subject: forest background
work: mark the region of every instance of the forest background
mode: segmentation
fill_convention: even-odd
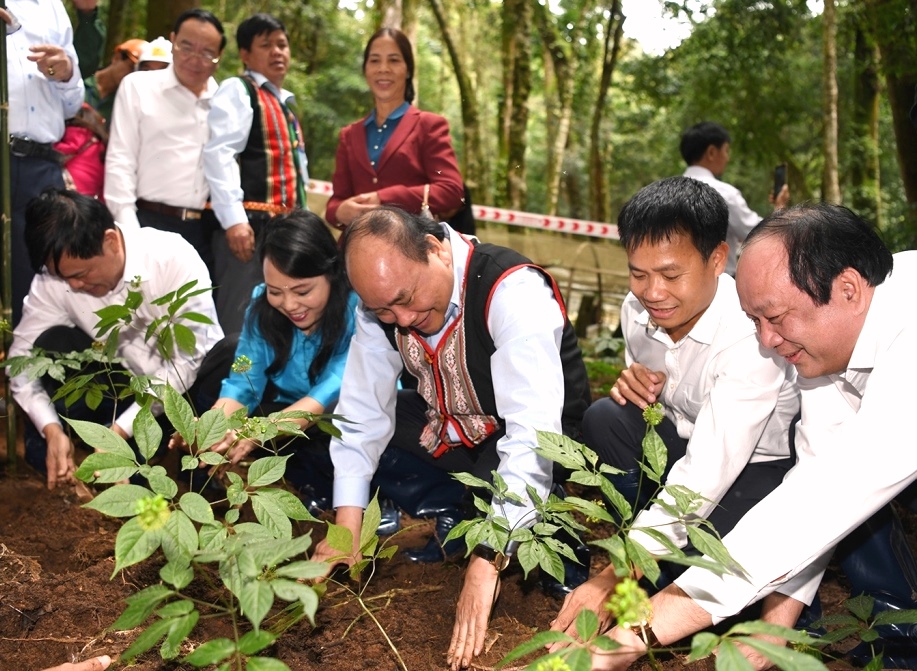
[[[684,171],[677,144],[682,130],[702,120],[716,120],[732,134],[732,160],[724,178],[741,189],[753,210],[767,213],[773,166],[787,162],[793,202],[822,199],[845,204],[876,224],[894,250],[917,247],[917,128],[908,117],[917,85],[917,4],[912,0],[824,0],[822,13],[814,14],[805,0],[641,0],[693,24],[689,37],[660,55],[646,53],[623,34],[622,0],[271,0],[102,0],[98,8],[108,29],[106,55],[124,38],[167,36],[176,15],[192,6],[208,8],[222,20],[229,40],[216,76],[218,80],[242,72],[234,37],[239,22],[256,11],[268,11],[286,23],[294,62],[284,85],[296,94],[313,179],[331,180],[339,128],[367,114],[373,104],[361,72],[362,51],[369,35],[381,25],[398,26],[410,36],[417,52],[415,105],[447,116],[461,167],[476,203],[613,223],[623,202],[646,183]]]

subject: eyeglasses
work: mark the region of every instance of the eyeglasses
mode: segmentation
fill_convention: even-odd
[[[201,62],[208,63],[215,65],[219,63],[221,57],[208,50],[199,51],[195,51],[190,45],[180,43],[172,45],[173,54],[178,54],[184,58],[195,58]]]

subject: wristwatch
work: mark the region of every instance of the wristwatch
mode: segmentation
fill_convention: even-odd
[[[481,544],[477,544],[472,551],[473,555],[484,559],[493,565],[496,570],[500,572],[506,568],[510,562],[511,556],[495,550],[487,545]]]

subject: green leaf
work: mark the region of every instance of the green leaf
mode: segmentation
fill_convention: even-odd
[[[171,500],[178,494],[178,486],[168,475],[150,474],[148,477],[148,482],[155,493],[160,494],[166,499]]]
[[[187,614],[194,610],[194,603],[189,600],[181,599],[165,605],[157,610],[156,613],[160,618],[171,618]]]
[[[793,671],[824,671],[826,667],[814,656],[782,645],[778,645],[758,638],[742,637],[736,640],[756,650],[782,669],[793,669]],[[723,646],[721,645],[719,654],[722,655]],[[744,659],[744,655],[738,653]]]
[[[292,538],[292,525],[289,519],[277,505],[272,502],[269,498],[263,498],[254,493],[251,497],[252,508],[258,521],[268,529],[275,538],[282,539],[288,539]]]
[[[197,424],[197,445],[200,450],[205,450],[222,441],[229,429],[229,424],[224,411],[220,408],[212,408],[204,412],[201,416]]]
[[[816,638],[803,631],[787,627],[758,620],[752,621],[742,622],[730,628],[726,635],[732,636],[737,634],[752,635],[764,635],[784,639],[790,642],[807,645],[817,645],[822,639]]]
[[[721,641],[718,647],[716,661],[716,668],[721,671],[754,671],[753,667],[749,661],[731,640],[726,639]],[[823,667],[819,663],[819,667],[824,671]]]
[[[144,560],[153,554],[160,547],[161,530],[144,530],[140,525],[139,521],[136,517],[127,521],[118,532],[115,545],[115,554],[116,564],[111,577],[113,578],[120,570]]]
[[[273,456],[259,459],[252,463],[248,472],[248,485],[251,487],[262,487],[273,483],[279,480],[283,477],[285,470],[287,461],[291,455],[279,457]]]
[[[177,563],[190,562],[191,558],[198,548],[198,537],[195,527],[186,514],[180,510],[174,510],[162,530],[161,538],[162,548],[168,561]]]
[[[125,598],[128,606],[112,626],[112,630],[125,631],[136,628],[150,616],[159,603],[176,593],[163,585],[153,585]]]
[[[218,638],[206,642],[197,647],[193,652],[184,658],[183,662],[190,664],[198,668],[217,664],[232,655],[236,650],[236,646],[234,642],[227,638]]]
[[[708,632],[701,632],[694,635],[691,644],[691,650],[687,660],[689,662],[694,662],[703,658],[707,657],[713,653],[719,643],[720,638],[716,635]]]
[[[599,623],[598,617],[595,612],[588,608],[583,608],[580,612],[576,619],[576,628],[577,634],[581,640],[586,641],[590,640],[598,633]]]
[[[249,621],[256,631],[260,629],[260,625],[263,619],[269,611],[274,602],[274,593],[268,583],[257,580],[245,581],[245,583],[237,595],[242,613]]]
[[[135,458],[134,452],[125,440],[108,428],[93,422],[64,418],[86,444],[98,450],[124,458],[133,462]]]
[[[353,536],[350,530],[343,526],[329,523],[326,538],[328,545],[343,555],[350,556],[353,551]]]
[[[257,496],[269,499],[290,519],[312,522],[319,522],[316,518],[310,514],[308,510],[299,498],[289,491],[273,488],[263,488],[257,491]]]
[[[196,337],[193,331],[185,325],[176,323],[173,326],[174,335],[176,343],[181,351],[189,355],[194,355],[196,344]]]
[[[910,609],[904,610],[888,610],[877,613],[874,620],[874,625],[901,624],[910,624],[917,623],[917,610]]]
[[[234,524],[238,521],[240,514],[239,508],[228,509],[224,516],[224,520],[229,524]]]
[[[867,622],[872,614],[874,603],[874,598],[863,594],[847,599],[844,603],[845,607],[862,622]]]
[[[668,454],[667,448],[661,438],[653,427],[648,427],[647,431],[642,442],[643,451],[645,460],[649,466],[652,473],[653,479],[657,483],[661,481],[666,465]]]
[[[97,452],[87,456],[81,463],[74,476],[85,482],[114,483],[132,477],[138,470],[138,466],[133,458],[129,460],[117,455],[101,452]],[[97,471],[99,475],[96,477]]]
[[[160,620],[154,622],[135,639],[128,649],[121,653],[120,660],[124,662],[132,661],[134,658],[147,651],[155,645],[164,637],[168,634],[172,624],[170,620]]]
[[[246,633],[239,639],[238,646],[238,650],[245,655],[253,655],[272,645],[277,638],[277,635],[265,630],[259,631],[251,631]]]
[[[561,642],[572,644],[578,643],[573,637],[563,632],[555,631],[542,631],[534,635],[531,639],[527,640],[509,652],[500,662],[498,666],[504,666],[508,664],[532,653],[542,651],[549,644]],[[559,653],[553,653],[539,659],[542,661],[560,657]]]
[[[369,502],[364,512],[360,534],[360,546],[361,551],[369,546],[377,540],[377,536],[376,532],[381,520],[381,514],[377,493]]]
[[[464,472],[454,472],[456,473],[451,473],[452,477],[467,486],[477,489],[485,489],[491,491],[493,494],[494,488],[487,481]]]
[[[167,386],[164,392],[163,403],[166,416],[188,445],[193,445],[195,441],[195,417],[190,405],[186,399],[173,387]]]
[[[206,451],[198,453],[199,462],[212,466],[222,465],[230,462],[224,455],[218,452]]]
[[[731,557],[720,539],[714,535],[689,524],[686,528],[689,539],[695,548],[703,554],[719,563],[728,571],[736,575],[744,576],[746,571]]]
[[[274,658],[254,657],[248,659],[246,669],[246,671],[291,671],[289,667],[284,663]]]
[[[202,496],[195,492],[187,492],[180,497],[179,505],[180,509],[192,520],[199,523],[204,524],[215,521],[213,511],[208,501]]]
[[[113,517],[133,517],[137,512],[136,507],[139,500],[153,496],[152,492],[146,488],[138,485],[128,484],[122,484],[104,490],[92,500],[83,505],[84,508],[93,509],[105,515]]]
[[[303,604],[307,616],[308,616],[311,622],[318,605],[318,597],[312,587],[292,580],[281,579],[270,580],[270,585],[277,597],[285,601],[291,602],[298,601]]]
[[[214,524],[208,524],[201,527],[198,534],[199,538],[199,546],[201,550],[211,550],[217,548],[221,548],[228,535],[227,528],[220,524],[216,523]],[[227,511],[226,517],[232,511]],[[235,514],[239,515],[237,509]]]
[[[178,590],[182,590],[190,584],[194,577],[194,571],[188,563],[184,562],[168,562],[159,571],[160,578],[165,582],[171,585]]]
[[[103,389],[107,389],[107,387],[100,387],[99,385],[93,384],[86,391],[85,398],[85,402],[88,408],[92,410],[97,410],[104,398],[103,393]]]
[[[298,580],[311,580],[325,575],[328,570],[328,565],[324,562],[303,560],[290,563],[275,569],[274,574],[278,576]]]
[[[136,441],[140,452],[147,462],[155,455],[161,444],[163,436],[161,428],[153,416],[151,410],[147,407],[143,407],[133,421],[133,427],[134,437]]]
[[[170,619],[171,626],[164,642],[160,650],[163,659],[175,659],[180,653],[180,646],[197,624],[200,614],[195,610],[187,615]]]
[[[648,580],[655,585],[661,573],[655,557],[650,553],[640,544],[630,539],[629,536],[624,536],[624,542],[628,558],[640,569]]]
[[[197,323],[204,324],[214,324],[213,320],[204,314],[192,311],[188,311],[181,314],[179,318]]]

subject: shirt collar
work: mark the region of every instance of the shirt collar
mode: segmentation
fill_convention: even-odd
[[[166,80],[166,88],[181,88],[192,95],[196,95],[181,84],[174,72],[174,68],[171,63],[164,71]],[[208,80],[205,88],[199,96],[196,96],[199,101],[206,101],[212,98],[218,87],[216,80],[211,76]]]
[[[293,93],[287,89],[281,88],[279,89],[262,74],[252,70],[246,70],[245,74],[253,79],[259,88],[264,87],[268,88],[273,93],[278,96],[281,102],[285,103],[290,99],[295,97]]]
[[[724,309],[728,308],[728,298],[731,294],[735,294],[734,279],[730,276],[724,273],[718,277],[716,293],[710,304],[686,336],[701,344],[712,344],[720,324]],[[667,333],[650,321],[649,314],[643,307],[635,313],[634,322],[645,327],[648,335],[665,343],[674,343]]]
[[[397,120],[403,117],[410,107],[410,103],[405,101],[387,117],[385,121],[392,121]],[[376,116],[375,115],[375,111],[371,111],[364,120],[363,125],[367,127],[375,123]]]
[[[707,168],[698,165],[688,166],[682,176],[697,178],[703,177],[716,179],[716,176]]]

